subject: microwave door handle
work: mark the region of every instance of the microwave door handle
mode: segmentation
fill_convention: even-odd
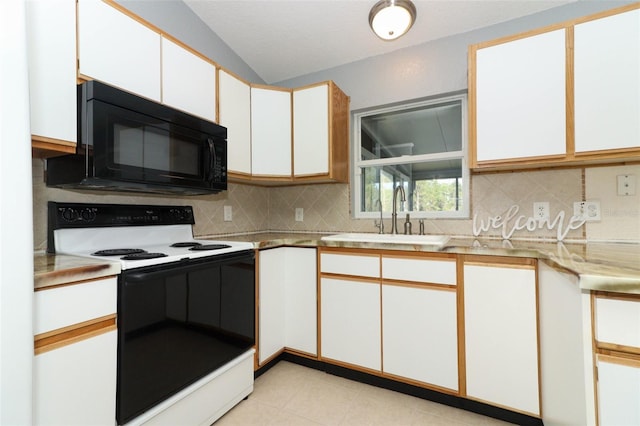
[[[212,138],[208,138],[207,141],[209,152],[209,165],[208,172],[207,181],[212,181],[214,178],[214,169],[216,160],[216,156],[214,142]]]

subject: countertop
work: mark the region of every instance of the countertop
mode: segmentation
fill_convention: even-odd
[[[598,242],[570,243],[529,240],[508,240],[473,238],[452,238],[442,247],[425,245],[326,241],[320,239],[327,234],[309,233],[272,233],[268,232],[230,236],[204,236],[198,237],[225,240],[251,242],[257,250],[285,246],[310,247],[336,247],[431,252],[536,258],[552,266],[576,275],[580,278],[580,287],[584,289],[640,294],[640,243],[602,243]],[[64,255],[51,255],[44,253],[37,253],[34,257],[34,289],[120,274],[120,263],[112,261],[97,261],[93,259]]]
[[[121,271],[120,263],[112,261],[97,261],[94,259],[65,255],[55,255],[39,252],[34,254],[34,289],[42,289],[48,287],[82,281],[102,278],[119,274]]]
[[[506,240],[479,238],[452,238],[442,247],[422,245],[350,242],[321,240],[322,236],[331,234],[303,233],[257,233],[230,237],[226,236],[208,237],[229,240],[252,242],[257,250],[284,246],[317,247],[339,247],[430,252],[536,258],[552,266],[577,275],[580,279],[580,287],[584,289],[640,294],[640,243],[575,242],[571,243],[533,240]]]

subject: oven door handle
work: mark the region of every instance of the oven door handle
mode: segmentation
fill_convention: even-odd
[[[128,273],[123,276],[125,285],[132,284],[136,284],[144,281],[151,280],[159,278],[165,278],[170,275],[180,274],[184,269],[188,269],[192,270],[194,268],[185,264],[184,267],[178,265],[173,268],[154,271],[141,272],[135,273]],[[188,270],[183,272],[189,272]],[[209,267],[212,265],[210,263]]]
[[[123,273],[124,285],[135,284],[151,279],[164,278],[170,275],[174,275],[182,273],[187,273],[217,266],[222,266],[226,264],[236,264],[249,261],[252,268],[255,254],[251,249],[242,251],[216,255],[215,259],[209,258],[192,259],[186,258],[179,261],[163,264],[158,269],[146,271]]]

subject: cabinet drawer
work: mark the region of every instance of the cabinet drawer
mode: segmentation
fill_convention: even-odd
[[[596,297],[596,307],[595,320],[596,326],[596,341],[600,342],[637,348],[640,349],[640,300],[625,300]]]
[[[348,275],[371,277],[379,278],[380,274],[380,255],[366,255],[322,253],[321,256],[321,272]]]
[[[89,282],[66,286],[43,289],[35,292],[34,301],[34,331],[35,335],[116,313],[117,289],[115,276]]]
[[[456,285],[456,260],[442,260],[388,257],[382,257],[382,275],[383,279],[391,279],[439,284]]]

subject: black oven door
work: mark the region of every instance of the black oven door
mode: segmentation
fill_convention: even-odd
[[[127,270],[120,274],[118,292],[118,365],[116,419],[119,425],[127,422],[250,349],[255,344],[255,279],[253,250],[164,265]]]
[[[145,114],[93,99],[87,103],[87,135],[82,138],[84,147],[92,152],[93,168],[93,177],[110,181],[128,181],[155,185],[178,186],[211,190],[226,190],[226,144],[225,135],[217,135],[191,129],[176,122],[165,121]]]

